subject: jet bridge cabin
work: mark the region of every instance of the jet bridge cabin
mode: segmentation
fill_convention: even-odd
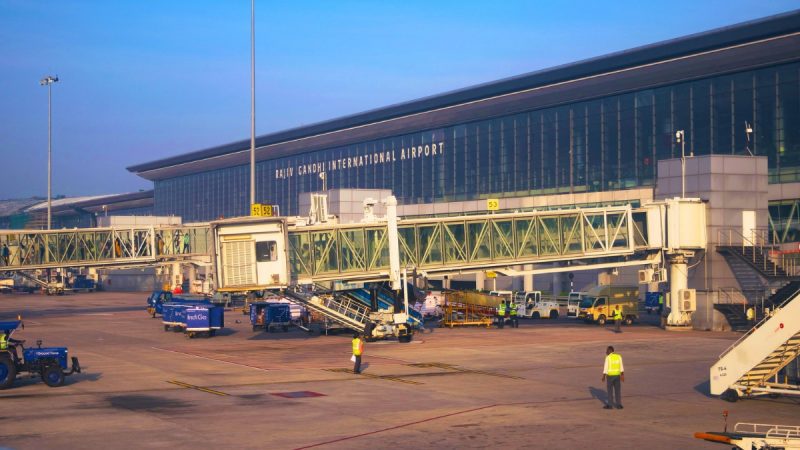
[[[287,253],[287,224],[285,218],[277,218],[246,217],[211,222],[214,239],[214,262],[217,282],[219,291],[249,291],[284,288],[288,286],[290,280]]]

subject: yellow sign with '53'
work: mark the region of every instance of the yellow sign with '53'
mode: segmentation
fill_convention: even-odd
[[[491,211],[495,211],[499,209],[499,199],[493,198],[489,198],[491,199],[487,199],[487,210]]]

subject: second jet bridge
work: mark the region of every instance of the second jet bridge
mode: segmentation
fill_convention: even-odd
[[[294,284],[307,284],[335,281],[374,281],[389,280],[398,284],[401,269],[415,269],[430,275],[438,275],[495,270],[511,274],[514,266],[581,260],[584,268],[659,264],[661,251],[677,245],[697,249],[705,248],[705,206],[699,201],[675,200],[634,208],[629,205],[611,207],[409,219],[396,219],[390,206],[387,218],[374,219],[367,223],[306,225],[302,220],[282,218],[248,218],[224,220],[212,224],[216,250],[217,278],[221,288],[226,290],[279,288]],[[668,227],[667,216],[683,223]],[[686,210],[692,210],[693,220],[686,220]]]

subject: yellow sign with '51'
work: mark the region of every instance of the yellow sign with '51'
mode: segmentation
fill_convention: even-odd
[[[499,199],[493,198],[489,198],[491,199],[487,199],[487,210],[491,211],[495,211],[499,209]]]

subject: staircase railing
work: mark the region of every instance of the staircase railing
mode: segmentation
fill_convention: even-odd
[[[773,277],[786,276],[794,277],[800,275],[800,267],[798,267],[797,259],[783,254],[779,257],[774,254],[775,245],[770,243],[769,230],[764,228],[755,228],[747,236],[740,229],[724,228],[717,231],[717,245],[735,248],[739,251],[741,257],[749,259],[752,265],[760,270],[764,275]]]
[[[787,304],[798,297],[796,296],[789,298],[782,303],[778,307],[773,309],[771,315],[766,315],[759,321],[749,330],[745,333],[736,341],[732,344],[724,351],[720,354],[719,359],[721,359],[726,355],[740,343],[746,339],[758,329],[766,322],[772,318],[772,315],[782,308]]]

